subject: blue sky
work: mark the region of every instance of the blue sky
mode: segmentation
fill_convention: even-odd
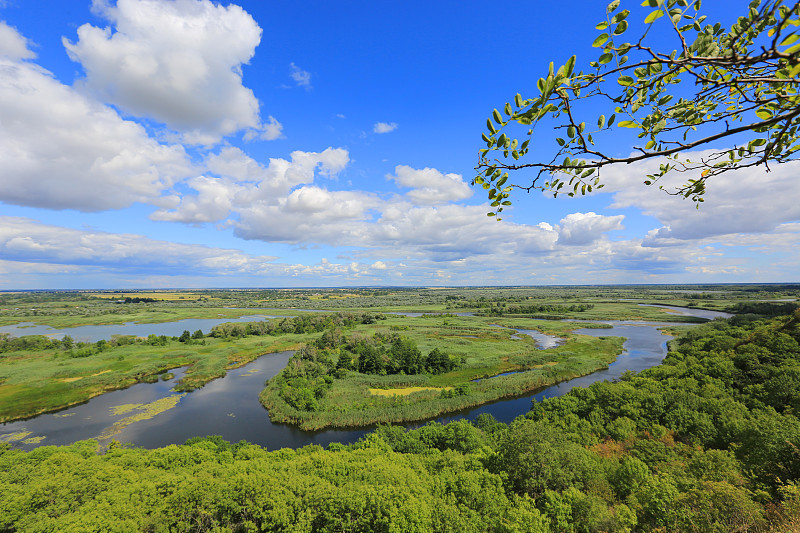
[[[519,195],[500,223],[488,219],[484,191],[469,187],[487,115],[518,93],[531,93],[552,60],[559,66],[573,53],[584,68],[598,53],[590,46],[606,7],[601,2],[531,2],[492,8],[481,2],[210,2],[206,0],[0,0],[0,289],[77,288],[364,286],[369,285],[529,285],[547,284],[761,282],[797,281],[800,233],[798,166],[793,164],[720,176],[711,185],[703,208],[641,184],[650,162],[609,171],[602,191],[585,198],[553,198],[537,193]],[[736,9],[715,1],[706,14],[729,25]],[[619,154],[630,153],[631,140],[620,136],[611,144]],[[630,3],[632,21],[648,14],[636,2]],[[544,138],[533,152],[546,154],[555,143]]]

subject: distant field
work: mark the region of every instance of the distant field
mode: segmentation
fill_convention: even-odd
[[[146,292],[115,292],[111,293],[103,291],[101,292],[88,292],[81,293],[90,297],[114,300],[129,298],[150,298],[158,300],[172,301],[193,300],[203,296],[187,291],[182,291],[164,292],[160,291]],[[213,297],[205,297],[209,299],[217,299]]]

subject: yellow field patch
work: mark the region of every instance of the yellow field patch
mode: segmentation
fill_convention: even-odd
[[[370,388],[369,391],[372,395],[387,396],[404,396],[409,395],[415,392],[426,391],[433,391],[450,390],[454,387],[407,387],[405,388],[386,389]]]

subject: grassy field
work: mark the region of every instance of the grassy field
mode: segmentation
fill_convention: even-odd
[[[702,286],[489,287],[483,288],[301,289],[197,290],[62,292],[0,292],[0,326],[28,322],[61,328],[84,325],[117,324],[126,322],[153,323],[192,318],[238,317],[252,312],[252,308],[273,308],[281,310],[280,314],[296,314],[298,309],[322,309],[334,311],[411,312],[435,313],[484,312],[506,306],[553,305],[552,318],[590,319],[637,319],[685,322],[691,319],[665,313],[657,308],[639,307],[639,303],[672,305],[724,311],[738,304],[755,301],[776,302],[800,299],[800,285],[712,285]],[[143,303],[119,303],[126,298],[151,298],[158,301]],[[591,310],[569,311],[563,308],[581,304],[592,305]]]

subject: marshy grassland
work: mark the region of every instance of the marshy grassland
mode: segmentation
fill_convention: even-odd
[[[296,425],[306,430],[368,426],[383,423],[400,423],[427,419],[505,398],[517,396],[575,377],[585,375],[608,366],[622,350],[623,339],[619,337],[592,337],[570,333],[572,329],[581,328],[584,324],[558,323],[547,328],[549,333],[556,333],[565,340],[561,346],[544,350],[538,349],[534,340],[524,335],[512,339],[515,330],[494,326],[494,319],[482,317],[393,317],[353,332],[364,336],[396,334],[414,343],[423,355],[438,350],[461,363],[451,371],[437,374],[426,372],[415,374],[367,374],[352,370],[345,372],[329,372],[328,386],[319,386],[301,359],[270,380],[260,398],[269,411],[272,420]],[[309,391],[315,400],[301,405],[287,398],[291,388]],[[519,320],[528,329],[538,329],[543,321]],[[330,368],[336,368],[338,361],[330,360]],[[309,374],[297,379],[296,374]]]
[[[277,314],[294,317],[269,320],[251,331],[241,324],[182,343],[175,337],[140,338],[120,337],[96,343],[62,343],[56,338],[26,336],[16,339],[0,333],[0,421],[9,421],[67,407],[103,393],[157,378],[172,368],[189,367],[177,388],[190,391],[261,355],[315,343],[324,332],[339,329],[347,336],[399,335],[414,343],[424,357],[436,349],[460,364],[446,372],[364,374],[354,370],[332,372],[313,410],[299,410],[282,401],[276,389],[280,376],[263,391],[261,399],[275,419],[309,428],[358,426],[390,421],[417,420],[515,395],[605,367],[620,353],[622,339],[584,337],[569,332],[582,324],[532,318],[596,320],[654,320],[676,324],[699,321],[640,303],[686,306],[715,310],[725,310],[788,306],[797,295],[796,287],[772,286],[521,287],[489,288],[297,289],[58,292],[0,292],[0,326],[27,323],[63,328],[86,325],[172,322],[189,318],[231,319],[254,314]],[[531,338],[511,339],[511,328],[535,329],[564,339],[562,346],[540,351]],[[480,381],[472,381],[516,370],[524,372]],[[342,316],[371,316],[370,320],[332,319]],[[428,313],[418,318],[395,313]]]

